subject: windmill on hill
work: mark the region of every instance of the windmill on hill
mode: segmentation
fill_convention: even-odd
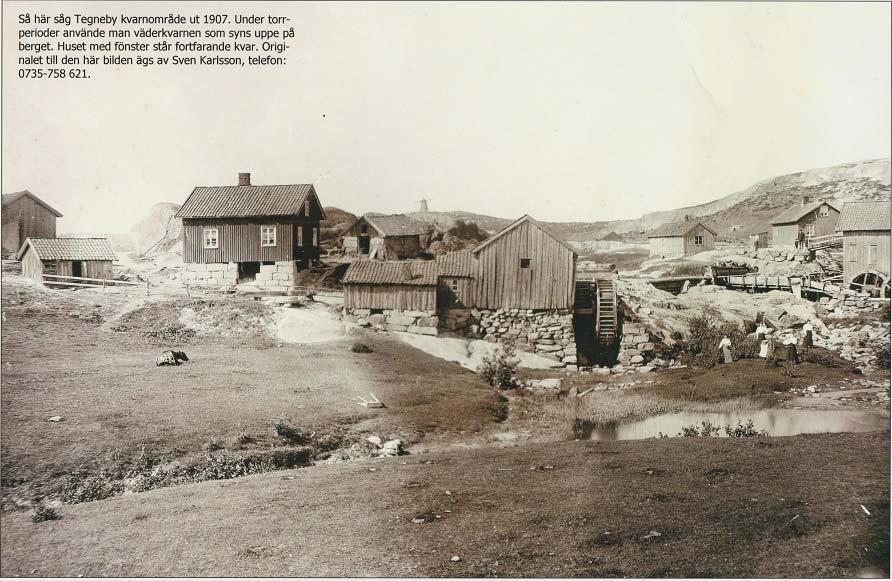
[[[429,211],[428,204],[428,199],[424,198],[421,198],[421,199],[417,201],[418,205],[418,212],[427,212]]]

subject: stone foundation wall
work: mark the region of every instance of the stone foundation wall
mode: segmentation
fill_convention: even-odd
[[[640,367],[647,366],[655,357],[655,344],[657,340],[642,323],[627,322],[623,324],[618,363],[625,367]]]
[[[361,327],[383,330],[407,332],[416,334],[436,336],[438,334],[439,320],[435,312],[427,311],[384,310],[380,313],[373,314],[371,309],[350,309],[344,308],[343,319],[347,322],[354,323]]]
[[[803,249],[796,249],[793,247],[778,246],[774,247],[762,248],[757,250],[751,249],[745,249],[740,251],[740,255],[753,257],[759,260],[781,262],[785,261],[803,263],[813,261],[813,255],[809,250]]]
[[[227,286],[236,284],[238,275],[238,265],[235,263],[212,263],[208,264],[198,263],[185,263],[182,278],[185,283],[197,286]]]
[[[831,313],[835,316],[845,316],[859,312],[867,312],[890,307],[890,299],[884,299],[854,296],[846,295],[848,296],[838,296],[833,298],[827,297],[822,297],[819,301],[821,308],[829,314]]]
[[[254,284],[262,290],[277,291],[290,291],[294,287],[298,271],[296,261],[280,261],[270,265],[261,264],[260,271],[256,276]]]
[[[471,309],[470,314],[471,324],[469,328],[471,333],[488,341],[497,342],[504,339],[513,341],[517,349],[523,351],[534,352],[538,355],[573,366],[577,364],[577,353],[571,312],[567,310],[545,310],[511,309],[485,310]]]

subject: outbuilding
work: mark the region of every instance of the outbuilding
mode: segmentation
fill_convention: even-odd
[[[385,260],[399,260],[417,258],[421,252],[421,236],[425,231],[427,225],[403,214],[388,215],[368,213],[357,219],[345,234],[344,243],[345,253]]]
[[[650,256],[664,258],[679,258],[684,256],[714,249],[715,245],[716,232],[698,220],[665,224],[655,229],[648,235],[650,252]]]
[[[832,199],[823,199],[815,201],[809,196],[803,196],[800,204],[785,211],[774,218],[771,223],[771,246],[795,246],[801,233],[805,239],[830,235],[835,233],[841,210],[842,204]]]
[[[890,218],[890,201],[872,202],[848,203],[843,207],[837,226],[843,237],[843,271],[844,281],[853,288],[887,296],[889,292],[890,264],[890,238],[892,238]]]
[[[45,202],[27,190],[2,195],[2,250],[5,255],[17,252],[27,238],[56,238],[56,220],[63,215]]]
[[[17,253],[17,259],[21,261],[23,274],[38,282],[44,282],[44,275],[55,275],[61,277],[80,277],[101,280],[108,280],[113,278],[112,262],[117,259],[106,238],[27,238]],[[76,280],[69,282],[81,282]]]

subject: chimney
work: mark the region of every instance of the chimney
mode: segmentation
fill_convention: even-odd
[[[238,186],[251,186],[251,174],[247,172],[238,174]]]

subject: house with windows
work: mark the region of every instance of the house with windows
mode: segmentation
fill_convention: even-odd
[[[63,215],[45,202],[27,190],[2,195],[2,250],[5,255],[18,252],[27,238],[40,238],[47,239],[56,237],[56,220]]]
[[[186,280],[197,285],[215,286],[251,282],[271,290],[287,290],[293,286],[298,272],[314,265],[319,259],[320,221],[326,217],[313,184],[270,185],[252,185],[250,173],[239,173],[237,186],[201,186],[195,187],[175,216],[183,222],[183,258],[186,269]]]
[[[814,200],[812,196],[807,195],[802,197],[799,204],[782,212],[771,221],[771,246],[795,246],[801,232],[804,239],[830,235],[835,233],[841,210],[842,204],[831,198]]]
[[[648,234],[650,256],[662,258],[678,258],[704,251],[713,250],[715,246],[716,232],[701,222],[695,221],[685,221],[665,224],[655,229]]]
[[[349,255],[366,256],[379,259],[398,260],[416,258],[421,254],[421,236],[425,231],[427,225],[403,214],[388,215],[367,213],[358,219],[345,234],[344,243],[345,253]]]
[[[890,215],[892,208],[889,201],[848,203],[843,207],[836,229],[842,233],[843,241],[843,272],[844,282],[853,289],[887,297],[889,293],[890,263],[890,241],[892,237]]]

